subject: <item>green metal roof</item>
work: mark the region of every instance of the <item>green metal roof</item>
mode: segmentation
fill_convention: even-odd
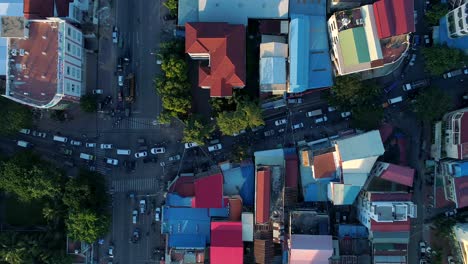
[[[346,66],[356,65],[361,63],[370,62],[370,55],[364,28],[362,27],[358,27],[350,29],[339,32],[339,38],[343,56],[344,62]]]

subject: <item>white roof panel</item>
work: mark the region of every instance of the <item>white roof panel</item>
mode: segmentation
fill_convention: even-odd
[[[283,57],[264,57],[266,58],[261,58],[260,63],[260,84],[286,84],[286,59]]]
[[[382,155],[385,151],[383,146],[382,141],[380,134],[378,130],[374,130],[369,132],[357,135],[342,139],[338,139],[336,145],[337,143],[340,156],[342,161],[346,161]]]

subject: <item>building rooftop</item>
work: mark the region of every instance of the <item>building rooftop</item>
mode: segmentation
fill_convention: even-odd
[[[286,58],[282,57],[264,57],[260,59],[260,84],[263,85],[282,84],[286,84]]]
[[[225,23],[187,23],[186,28],[185,51],[190,54],[209,54],[210,67],[200,66],[199,71],[199,87],[210,87],[210,96],[215,97],[232,96],[233,88],[241,88],[245,86],[246,67],[245,60],[245,27],[242,25],[232,25]],[[238,12],[229,12],[233,14]]]
[[[334,152],[330,152],[326,153],[314,156],[313,161],[313,175],[315,179],[330,178],[335,178],[337,168],[337,164],[335,162]]]
[[[327,201],[327,190],[328,184],[331,180],[335,179],[334,174],[329,176],[334,176],[327,178],[316,178],[314,170],[312,166],[314,157],[314,152],[311,150],[305,149],[300,151],[300,156],[299,154],[300,162],[300,169],[301,183],[304,200],[308,202]]]
[[[361,225],[339,224],[341,225],[338,225],[338,236],[341,238],[349,237],[354,238],[360,238],[367,239],[368,235],[368,231],[366,227],[362,225]]]
[[[54,0],[24,0],[24,17],[27,19],[43,19],[49,17],[54,17]]]
[[[336,142],[340,155],[342,161],[346,161],[360,159],[370,157],[379,156],[383,154],[385,150],[383,146],[381,138],[378,130],[375,130],[356,135],[342,139],[338,139]]]
[[[216,222],[212,221],[211,224],[211,235],[210,258],[211,263],[242,264],[243,262],[243,253],[242,230],[242,222]]]
[[[305,1],[291,0],[289,3],[289,12],[291,15],[296,14],[302,14],[314,16],[325,16],[327,15],[326,11],[327,7],[327,1],[323,0],[311,1]]]
[[[379,0],[373,4],[374,11],[378,33],[380,39],[406,34],[411,32],[415,32],[414,13],[414,2],[405,0]]]
[[[270,204],[271,182],[271,172],[269,167],[264,167],[257,170],[256,191],[256,200],[255,207],[256,205],[255,215],[256,223],[265,223],[269,221],[270,215]]]
[[[327,235],[330,233],[329,226],[329,216],[326,214],[320,213],[316,211],[310,210],[303,210],[299,209],[290,212],[291,223],[290,221],[291,234],[317,235]]]
[[[291,235],[290,263],[305,264],[329,264],[329,259],[333,254],[332,236],[322,235],[323,236],[311,235]]]
[[[1,37],[18,38],[24,38],[25,36],[25,22],[24,17],[16,16],[1,16]]]
[[[371,220],[370,230],[374,231],[385,232],[407,231],[410,231],[410,219],[409,219],[405,221],[385,222],[378,222],[372,219]]]
[[[223,208],[223,176],[221,172],[216,174],[196,179],[194,185],[195,192],[195,196],[192,203],[192,207],[197,208]]]
[[[232,166],[228,163],[220,165],[224,178],[223,190],[224,194],[229,196],[236,195],[240,195],[242,198],[243,205],[254,206],[255,180],[255,168],[253,162],[244,162],[239,166]]]
[[[386,163],[389,165],[383,171],[380,176],[383,179],[400,184],[411,187],[413,186],[414,174],[414,169],[408,167],[392,164]]]
[[[353,204],[357,197],[361,189],[361,186],[352,185],[332,182],[331,181],[328,185],[328,198],[336,205],[349,205]]]
[[[40,106],[48,104],[56,95],[60,96],[57,85],[58,49],[58,27],[59,23],[53,22],[31,22],[29,26],[29,38],[25,39],[21,39],[13,38],[9,39],[8,52],[9,75],[10,79],[7,84],[9,96],[21,101]]]
[[[439,44],[442,45],[446,45],[451,48],[454,48],[462,50],[465,54],[468,54],[468,36],[451,39],[448,35],[447,17],[445,16],[439,20],[439,25],[438,27],[434,27],[433,36],[434,42]]]
[[[456,198],[456,202],[457,208],[463,208],[468,206],[468,177],[458,177],[454,179]]]

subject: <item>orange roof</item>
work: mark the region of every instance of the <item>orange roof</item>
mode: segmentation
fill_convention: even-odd
[[[257,171],[256,197],[256,210],[255,214],[257,223],[265,223],[269,221],[270,203],[271,181],[271,176],[269,168],[263,168]]]
[[[313,166],[314,164],[314,178],[318,179],[323,178],[331,178],[336,171],[336,166],[333,154],[333,152],[329,152],[324,154],[318,155],[314,157]]]
[[[226,23],[186,23],[186,40],[185,44],[186,52],[190,54],[204,54],[208,53],[210,57],[210,68],[200,66],[199,73],[199,86],[206,87],[210,87],[210,93],[212,97],[227,96],[232,96],[232,89],[235,87],[245,87],[245,27],[242,25],[230,25]]]

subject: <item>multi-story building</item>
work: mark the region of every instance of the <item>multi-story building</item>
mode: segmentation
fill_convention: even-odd
[[[60,18],[68,21],[72,23],[80,23],[84,22],[86,16],[85,15],[88,10],[90,6],[90,0],[24,0],[24,17],[29,20],[39,20],[55,18]]]
[[[85,92],[83,81],[84,54],[83,37],[80,30],[66,21],[59,19],[26,22],[24,26],[24,37],[12,37],[8,39],[7,48],[7,76],[5,97],[20,103],[33,107],[46,109],[56,106],[64,99],[70,101],[78,101]]]
[[[438,178],[442,179],[445,198],[446,200],[451,201],[455,204],[456,208],[463,208],[468,206],[468,162],[464,161],[449,159],[445,159],[440,161],[436,170]]]
[[[462,262],[459,263],[468,263],[468,224],[464,223],[457,223],[453,228],[454,233],[457,244],[456,250],[460,253],[455,257],[460,259]],[[460,262],[455,262],[458,263]]]
[[[449,38],[457,38],[461,37],[468,36],[468,0],[457,1],[458,5],[446,15],[447,25],[448,34]]]
[[[464,159],[468,158],[468,108],[464,108],[447,113],[443,116],[442,121],[435,124],[434,135],[434,143],[432,147],[431,154],[435,160],[439,160],[445,158],[460,159]]]

